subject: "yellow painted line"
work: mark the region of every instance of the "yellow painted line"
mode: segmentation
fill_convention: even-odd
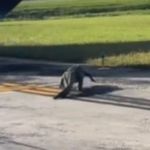
[[[0,88],[8,88],[2,85],[0,85]]]
[[[17,90],[31,88],[35,86],[36,85],[31,84],[27,85],[28,84],[23,85],[25,84],[20,84],[8,83],[4,83],[3,86],[11,89],[16,91]]]
[[[3,85],[13,88],[12,89],[14,90],[17,91],[30,91],[28,92],[32,91],[36,91],[37,94],[40,93],[40,92],[46,94],[43,92],[47,92],[49,96],[50,95],[55,95],[61,91],[62,90],[56,87],[48,86],[50,87],[47,86],[31,84],[24,84],[26,85],[20,84],[7,83]],[[51,94],[49,94],[50,92]]]
[[[23,89],[18,91],[20,92],[32,94],[40,95],[45,96],[56,96],[57,94],[58,93],[48,92],[39,91],[28,89]]]
[[[0,89],[0,93],[4,92],[8,92],[13,90],[7,89]]]
[[[24,84],[26,85],[22,84],[18,84],[10,83],[5,83],[1,85],[4,85],[2,86],[9,87],[29,87],[34,85],[30,85]]]
[[[12,87],[17,86],[20,84],[10,83],[3,83],[2,86]]]
[[[43,87],[32,87],[29,89],[32,89],[40,91],[51,92],[58,93],[62,91],[63,90],[56,88],[58,89],[51,87],[48,88],[47,86],[47,88]]]
[[[0,92],[7,91],[5,90],[10,91],[14,91],[27,93],[40,95],[47,96],[56,96],[58,93],[62,91],[60,88],[49,86],[50,87],[46,86],[39,86],[38,84],[38,86],[34,84],[23,84],[9,83],[5,83],[1,85],[0,86]]]
[[[3,86],[10,87],[25,88],[23,87],[27,88],[31,88],[39,90],[51,91],[55,92],[59,92],[62,90],[60,88],[49,86],[43,86],[32,84],[27,84],[23,85],[25,84],[20,84],[8,83],[4,83]]]
[[[4,86],[0,85],[0,92],[2,92],[13,91],[11,89]]]

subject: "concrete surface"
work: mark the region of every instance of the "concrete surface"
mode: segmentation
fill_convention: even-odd
[[[96,83],[92,83],[86,78],[84,82],[85,90],[85,94],[77,93],[71,93],[70,97],[62,100],[54,100],[50,97],[41,96],[14,92],[10,92],[0,93],[0,150],[150,150],[150,77],[149,79],[150,72],[149,70],[133,69],[126,69],[122,68],[114,69],[104,69],[90,68],[94,75],[97,81]],[[0,66],[0,82],[7,82],[30,83],[48,85],[53,85],[57,86],[59,83],[60,75],[67,66],[59,64],[57,65],[45,62],[38,62],[21,60],[7,59],[2,58]]]

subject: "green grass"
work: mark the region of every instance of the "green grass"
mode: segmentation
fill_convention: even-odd
[[[22,1],[14,10],[9,16],[10,18],[14,17],[15,18],[33,18],[35,19],[44,18],[56,16],[73,15],[82,15],[86,16],[97,15],[118,15],[124,13],[124,14],[129,13],[145,13],[150,14],[150,0],[138,0],[140,1],[134,0],[30,0],[28,1]]]
[[[115,7],[115,6],[119,8],[119,7],[123,7],[125,8],[133,6],[139,6],[137,7],[142,8],[142,6],[150,5],[150,1],[148,0],[143,0],[139,1],[135,0],[91,0],[93,1],[89,0],[56,0],[31,0],[29,1],[24,1],[18,6],[16,10],[21,10],[25,9],[29,10],[36,9],[58,8],[62,8],[79,7],[84,7],[82,8],[91,7],[100,7],[101,9],[106,7],[108,8]]]
[[[150,15],[126,15],[122,16],[96,17],[76,18],[54,19],[49,20],[29,21],[6,21],[0,23],[0,55],[3,56],[23,57],[27,58],[46,59],[56,61],[82,62],[90,59],[89,63],[100,65],[101,60],[98,58],[104,54],[107,59],[107,66],[118,66],[133,65],[146,64],[144,65],[150,64],[149,58],[150,42]]]
[[[44,21],[24,21],[0,22],[0,44],[5,45],[62,45],[77,44],[100,43],[114,43],[136,41],[150,41],[150,15],[126,15],[128,16],[105,17],[80,18],[78,19],[73,18],[67,19],[46,20]]]
[[[103,60],[102,58],[88,59],[87,62],[89,64],[102,67],[118,67],[122,66],[126,67],[130,66],[134,67],[145,66],[150,66],[150,52],[131,52],[128,54],[121,54],[117,56],[113,56],[105,57]]]
[[[123,66],[150,65],[150,0],[74,0],[23,0],[7,17],[13,19],[24,19],[24,21],[8,21],[0,22],[0,56],[9,56],[25,58],[44,59],[55,61],[81,62],[85,61],[91,64],[102,66],[100,56],[105,55],[106,57],[105,66]],[[47,19],[51,17],[51,20],[38,20],[41,19]],[[38,19],[35,21],[29,19],[31,19]]]

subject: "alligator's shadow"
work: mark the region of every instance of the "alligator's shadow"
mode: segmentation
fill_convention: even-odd
[[[120,90],[123,90],[121,88],[117,86],[105,85],[95,85],[97,86],[87,87],[89,88],[84,88],[82,92],[71,92],[70,96],[68,97],[87,97],[97,95],[107,94],[108,93]]]
[[[85,88],[82,93],[70,94],[69,97],[72,100],[85,102],[89,102],[99,104],[105,104],[119,106],[123,107],[127,107],[139,109],[150,110],[150,99],[141,98],[129,96],[125,96],[121,95],[112,94],[112,92],[120,90],[122,90],[122,89],[116,86],[103,85],[101,86],[94,86],[90,88]]]

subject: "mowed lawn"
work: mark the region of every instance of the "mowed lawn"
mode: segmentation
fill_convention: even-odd
[[[109,8],[107,9],[114,8],[124,8],[128,9],[133,8],[133,6],[140,9],[141,8],[145,8],[150,7],[150,1],[148,0],[139,0],[141,1],[133,0],[41,0],[33,0],[27,1],[29,0],[24,0],[16,7],[15,11],[28,10],[33,10],[40,9],[40,10],[44,9],[67,8],[80,8],[81,11],[82,7],[84,10],[84,8],[88,10],[88,8],[99,8],[99,10],[104,10],[104,8]]]
[[[114,43],[136,41],[150,41],[150,15],[124,15],[126,16],[95,17],[77,18],[55,19],[51,20],[27,21],[12,21],[0,22],[0,44],[3,45],[66,45],[75,44],[98,43]]]
[[[6,56],[26,58],[45,59],[53,61],[76,62],[87,62],[91,64],[102,66],[103,65],[101,57],[104,53],[105,57],[105,66],[149,66],[150,64],[150,15],[139,15],[129,15],[100,17],[70,18],[60,18],[47,20],[27,21],[6,21],[0,22],[0,56]]]
[[[19,19],[24,19],[26,18],[31,19],[35,18],[33,19],[47,18],[57,16],[68,16],[73,15],[77,16],[80,15],[84,16],[101,15],[117,15],[130,13],[139,14],[143,13],[150,14],[150,1],[148,0],[138,0],[140,1],[134,0],[23,0],[9,15],[10,19],[12,17]]]

